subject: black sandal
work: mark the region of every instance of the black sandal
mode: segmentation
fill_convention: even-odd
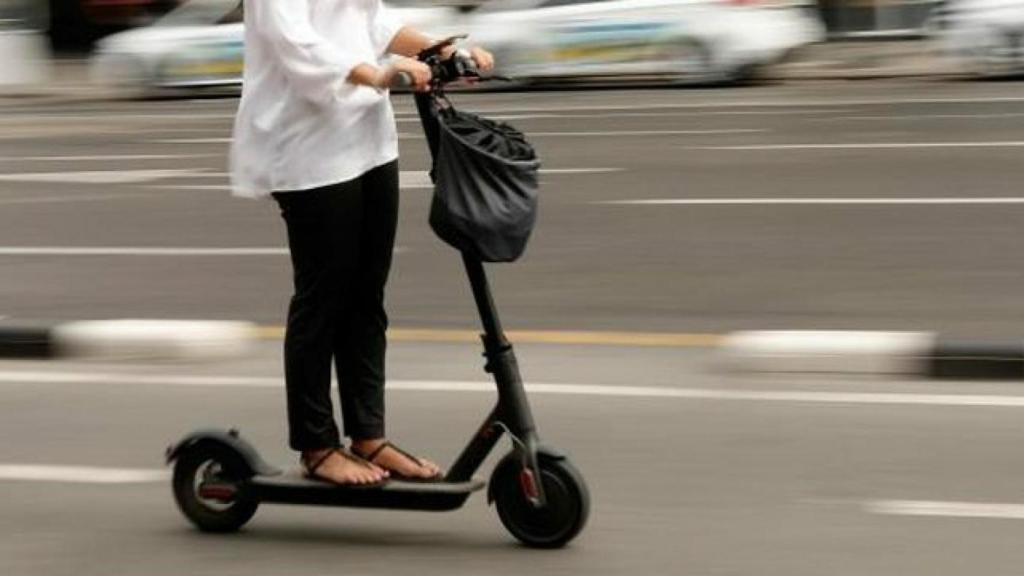
[[[380,481],[367,483],[346,482],[346,483],[337,482],[323,477],[317,474],[318,471],[323,465],[332,455],[337,454],[348,460],[369,468],[370,465],[368,461],[360,457],[341,448],[336,448],[328,450],[312,464],[308,463],[304,456],[300,456],[300,463],[303,469],[304,476],[309,479],[341,486],[350,487],[378,487],[383,485],[386,481],[386,479]]]
[[[376,458],[387,448],[391,448],[406,458],[414,462],[421,467],[425,467],[423,461],[398,447],[390,441],[386,441],[370,453],[364,456],[357,454],[356,455],[377,466],[384,468],[375,462]],[[390,478],[397,481],[408,482],[433,483],[439,482],[444,479],[444,473],[440,471],[435,475],[430,477],[411,476],[407,476],[393,470],[389,470],[385,468],[390,474]]]

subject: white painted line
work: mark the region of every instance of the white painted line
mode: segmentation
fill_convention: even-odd
[[[272,256],[288,256],[290,251],[286,248],[270,247],[137,247],[125,246],[77,247],[46,246],[0,246],[0,256],[141,256],[221,257]],[[408,252],[408,247],[396,246],[393,253],[398,254]]]
[[[525,388],[532,394],[565,396],[691,400],[700,401],[737,401],[782,403],[840,405],[892,405],[946,407],[1004,408],[1024,409],[1024,396],[897,393],[830,392],[795,390],[760,390],[658,387],[547,383],[530,383]],[[184,387],[265,388],[276,389],[284,387],[282,377],[238,376],[203,376],[160,374],[147,374],[41,371],[0,371],[0,384],[105,385],[144,385]],[[387,384],[388,390],[409,392],[464,393],[494,393],[494,382],[453,381],[390,380]]]
[[[906,115],[879,115],[875,116],[863,115],[839,116],[831,118],[814,119],[814,121],[827,122],[854,120],[883,121],[896,120],[955,119],[971,119],[1016,118],[1024,116],[1024,113],[992,113],[990,114],[928,114]]]
[[[488,114],[488,117],[495,120],[510,121],[540,119],[607,119],[641,117],[652,117],[656,118],[677,117],[737,116],[778,116],[836,114],[849,113],[853,110],[842,110],[821,109],[817,110],[740,110],[712,111],[670,111],[666,110],[655,112],[618,112],[596,113],[548,113],[526,114]],[[413,116],[397,118],[398,122],[420,122],[419,116]]]
[[[158,139],[151,139],[146,141],[147,143],[160,144],[188,144],[192,145],[209,144],[229,144],[233,142],[233,137],[216,137],[214,138],[180,138]],[[398,139],[406,139],[423,138],[422,134],[416,133],[398,133]]]
[[[594,168],[575,168],[553,169],[541,169],[540,174],[560,175],[565,174],[596,174],[622,172],[624,168],[610,168],[596,167]]]
[[[895,500],[881,500],[868,502],[863,505],[864,511],[872,514],[908,516],[1003,519],[1024,520],[1024,504],[941,501]]]
[[[0,248],[0,256],[233,256],[280,256],[289,254],[288,248],[267,247],[247,248],[211,247],[114,247],[110,246],[100,247],[63,247],[59,246],[43,247],[30,247],[9,246]]]
[[[555,132],[541,132],[529,131],[525,133],[527,137],[606,137],[657,136],[694,135],[717,135],[763,133],[770,131],[766,129],[755,129],[740,128],[736,129],[677,130],[633,130],[611,131],[577,131]]]
[[[0,161],[24,161],[43,162],[47,161],[60,162],[115,161],[156,160],[187,159],[207,158],[217,156],[212,154],[126,154],[122,155],[103,155],[81,156],[16,156],[0,157]]]
[[[696,150],[729,151],[780,151],[803,150],[847,150],[882,149],[924,149],[947,148],[1015,148],[1024,147],[1024,141],[990,141],[986,142],[887,142],[865,143],[779,144],[690,147]]]
[[[13,481],[39,481],[67,483],[106,484],[128,484],[162,482],[170,478],[169,472],[162,470],[105,468],[97,467],[15,464],[0,464],[0,480]]]
[[[427,171],[402,171],[400,175],[400,188],[404,190],[427,189],[434,188]],[[147,185],[146,189],[163,190],[211,191],[227,192],[232,190],[232,186],[225,184],[203,185],[195,185],[183,184],[179,185],[169,184]],[[556,175],[597,174],[621,172],[623,168],[596,167],[588,168],[541,169],[540,174],[545,175]],[[184,177],[227,177],[227,174],[213,173],[204,173]]]
[[[142,183],[165,179],[187,177],[204,177],[208,175],[189,169],[161,169],[157,170],[88,171],[29,173],[0,174],[0,181],[13,182],[100,184],[119,184]]]
[[[0,199],[0,205],[33,204],[58,203],[93,202],[129,198],[137,198],[145,195],[134,193],[113,193],[109,194],[82,194],[9,198]]]
[[[594,202],[594,204],[651,206],[670,205],[695,206],[745,206],[768,205],[1009,205],[1024,204],[1024,197],[986,197],[968,198],[946,197],[922,197],[918,198],[900,197],[891,198],[706,198],[623,200]]]
[[[218,137],[216,138],[182,138],[160,139],[155,139],[147,140],[148,143],[165,144],[230,144],[234,139],[230,137]]]
[[[208,191],[229,192],[233,190],[232,186],[224,184],[214,185],[195,185],[182,184],[178,185],[150,185],[146,186],[147,189],[158,190],[173,190],[196,191]]]
[[[1024,102],[1024,97],[1010,97],[933,98],[890,98],[874,99],[870,98],[828,99],[823,100],[786,98],[777,100],[729,100],[665,103],[642,103],[643,108],[647,110],[686,109],[708,109],[755,108],[786,108],[799,109],[811,107],[824,108],[859,106],[889,106],[895,104],[967,104],[990,103],[1013,103]],[[564,112],[616,110],[635,111],[638,103],[619,104],[573,105],[510,105],[503,107],[473,107],[473,113],[483,114]],[[413,113],[403,109],[401,113],[408,114]]]
[[[89,121],[94,120],[107,122],[117,120],[204,120],[233,119],[237,116],[233,113],[217,113],[195,114],[176,113],[158,114],[109,113],[87,114],[62,114],[58,112],[52,113],[18,114],[7,117],[7,121],[17,121],[25,119],[50,120],[65,122],[74,121]]]

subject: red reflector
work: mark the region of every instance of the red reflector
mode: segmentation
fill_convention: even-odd
[[[530,469],[524,468],[520,474],[520,482],[524,495],[531,501],[537,501],[539,498],[539,494],[534,474]]]
[[[199,488],[198,493],[201,498],[209,500],[230,501],[234,499],[237,491],[235,487],[228,485],[204,485]]]

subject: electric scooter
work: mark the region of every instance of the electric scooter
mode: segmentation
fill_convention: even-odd
[[[482,341],[486,360],[485,370],[492,375],[497,389],[497,403],[441,481],[428,483],[390,480],[375,486],[346,486],[310,479],[295,471],[287,473],[265,462],[254,447],[235,430],[203,430],[192,433],[166,450],[167,463],[173,465],[173,493],[180,510],[200,531],[231,532],[240,529],[253,517],[260,503],[270,503],[430,511],[448,511],[460,508],[474,492],[487,488],[487,502],[494,504],[501,522],[514,537],[530,547],[553,548],[564,546],[581,532],[589,516],[589,493],[584,479],[565,454],[541,444],[511,343],[504,334],[481,259],[462,251],[462,257],[483,327]],[[432,107],[445,100],[444,87],[460,79],[480,79],[472,60],[462,53],[443,60],[441,52],[460,38],[451,38],[422,52],[419,59],[433,68],[432,91],[414,95],[432,153],[437,154],[438,128]],[[487,483],[473,476],[505,433],[512,439],[511,451],[495,466]]]

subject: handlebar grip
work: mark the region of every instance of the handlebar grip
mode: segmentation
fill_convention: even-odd
[[[391,88],[412,88],[415,84],[415,79],[410,73],[402,71],[395,75],[391,83]]]

